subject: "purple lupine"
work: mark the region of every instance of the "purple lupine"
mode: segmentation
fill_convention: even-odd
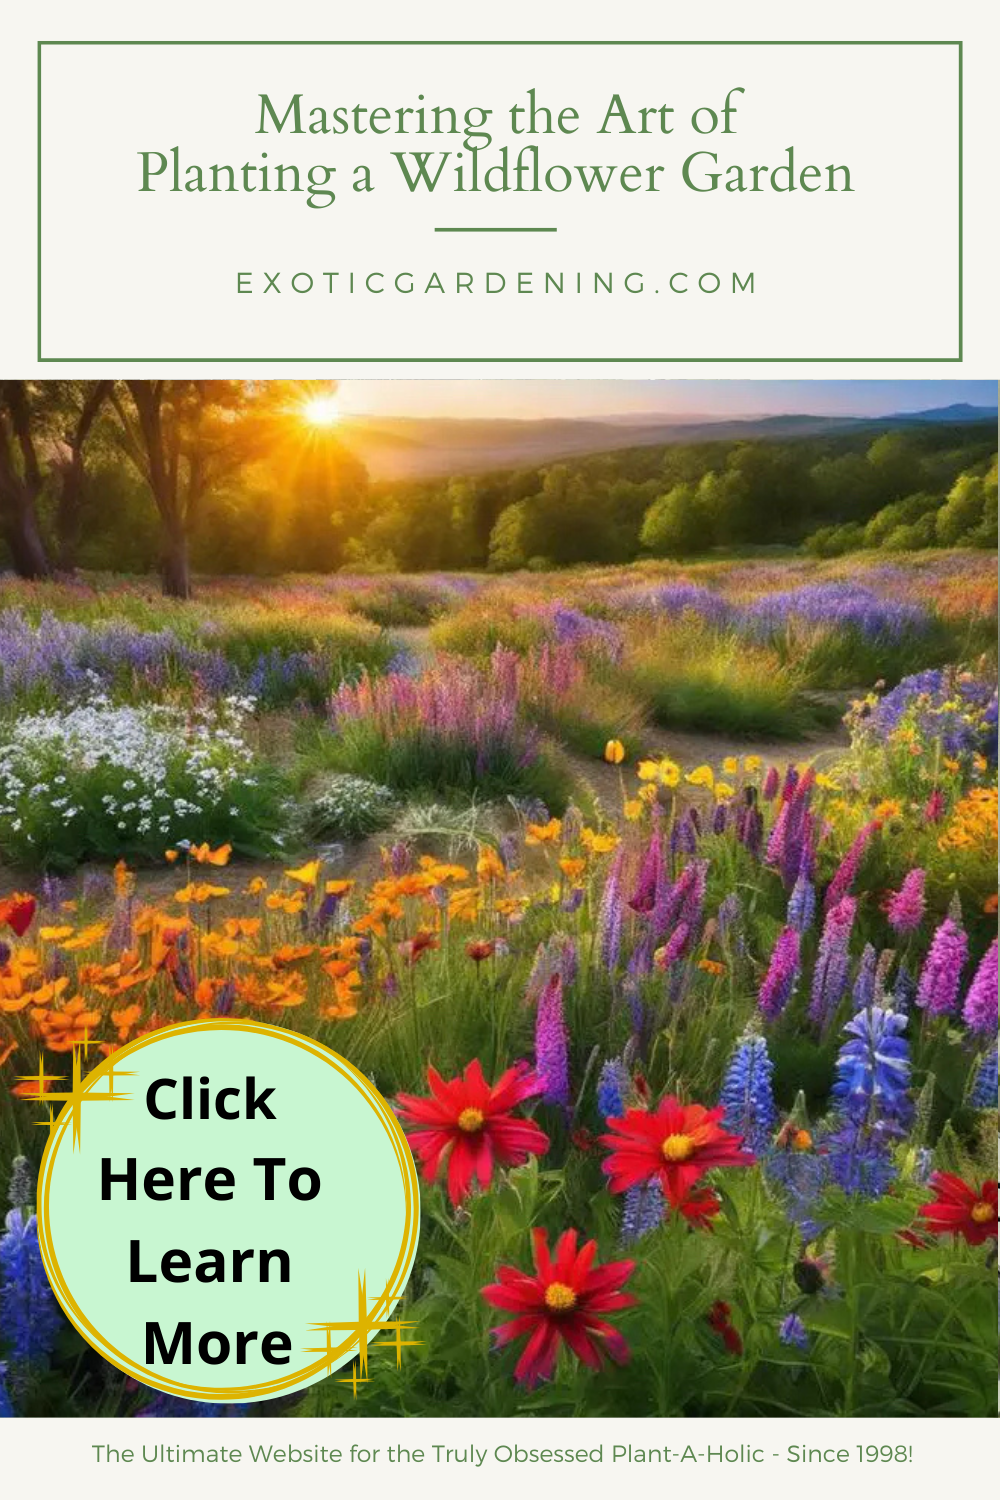
[[[721,835],[726,832],[728,820],[728,805],[726,801],[718,801],[714,809],[712,820],[712,833],[716,835]]]
[[[864,948],[855,979],[852,995],[853,1005],[855,1011],[869,1008],[873,1004],[876,988],[878,957],[873,946],[869,943]]]
[[[598,912],[597,931],[597,946],[601,966],[609,973],[617,969],[620,958],[625,915],[624,906],[623,884],[626,856],[624,843],[618,845],[608,870]]]
[[[779,935],[771,955],[768,969],[758,994],[758,1007],[767,1020],[774,1020],[781,1014],[792,995],[798,974],[800,939],[798,931],[794,927],[786,926]]]
[[[684,922],[693,934],[701,919],[707,880],[708,860],[691,860],[671,887],[666,888],[652,915],[650,926],[654,939],[662,937],[679,922]]]
[[[644,1029],[646,1018],[640,987],[633,976],[627,976],[623,982],[623,994],[628,1005],[634,1034],[641,1038]]]
[[[720,936],[725,939],[740,920],[742,913],[740,899],[736,892],[731,892],[720,904],[717,914],[717,923]]]
[[[671,830],[669,844],[671,855],[675,856],[679,854],[692,855],[697,851],[698,832],[690,813],[683,817],[676,819]]]
[[[780,776],[776,766],[772,764],[768,768],[763,784],[762,793],[763,799],[769,802],[774,800],[780,785]]]
[[[951,916],[945,918],[935,931],[928,954],[920,975],[916,1000],[917,1006],[931,1015],[945,1014],[956,1010],[962,970],[966,962],[968,944],[965,932]]]
[[[870,821],[860,829],[834,874],[824,898],[824,910],[828,913],[845,897],[849,895],[868,844],[873,834],[880,825],[877,821]]]
[[[667,942],[656,954],[656,963],[658,967],[665,971],[670,969],[671,965],[683,956],[687,949],[691,935],[691,931],[687,923],[681,921],[673,931]]]
[[[663,881],[663,871],[664,867],[662,841],[658,829],[654,826],[639,869],[636,888],[628,904],[637,914],[648,915],[653,909]]]
[[[989,1035],[996,1035],[998,1023],[998,943],[995,937],[980,962],[967,994],[962,1013],[966,1025],[974,1032]]]
[[[831,1020],[846,991],[849,965],[849,943],[857,905],[855,898],[845,895],[826,915],[813,974],[809,1018],[818,1026],[825,1028]]]
[[[887,919],[894,932],[900,936],[911,934],[918,929],[925,913],[925,889],[926,871],[918,866],[907,873],[899,890],[890,894],[885,907]]]
[[[568,1049],[568,1035],[564,1017],[563,1000],[563,981],[560,973],[556,972],[549,979],[538,1003],[535,1027],[535,1050],[536,1070],[543,1085],[543,1097],[548,1102],[568,1107],[570,1100]]]

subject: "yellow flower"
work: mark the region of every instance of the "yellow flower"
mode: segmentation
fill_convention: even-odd
[[[727,783],[720,781],[716,783],[714,791],[716,799],[721,802],[732,798],[735,794],[735,789]]]
[[[942,764],[946,770],[953,774],[957,774],[961,769],[959,761],[951,757],[942,756]]]
[[[712,768],[707,763],[686,774],[685,779],[688,783],[694,786],[703,786],[707,788],[712,788],[715,780]]]
[[[737,757],[733,756],[728,756],[722,760],[722,769],[725,774],[731,776],[737,775],[739,770],[739,762]]]
[[[289,915],[294,915],[301,912],[305,904],[305,897],[304,892],[298,891],[288,896],[278,891],[267,896],[265,903],[268,909],[281,911]]]
[[[229,888],[214,885],[207,883],[190,883],[174,894],[174,900],[181,904],[202,904],[212,899],[224,897],[230,894]]]
[[[562,831],[562,824],[559,819],[553,818],[543,825],[527,823],[525,843],[529,845],[539,845],[559,842]]]
[[[71,937],[75,929],[71,926],[47,926],[39,929],[39,937],[45,941],[57,943],[66,938]]]
[[[569,881],[578,881],[583,875],[586,869],[586,860],[582,858],[575,858],[563,857],[559,862],[560,868]]]
[[[321,863],[320,859],[315,859],[296,869],[286,870],[285,875],[290,879],[310,889],[314,888],[317,883],[321,868]]]
[[[583,828],[581,835],[581,842],[591,854],[596,856],[608,853],[618,846],[619,840],[617,835],[611,832],[598,832],[589,828]]]
[[[606,762],[615,765],[619,765],[625,760],[625,748],[622,742],[616,739],[612,739],[607,742],[604,752],[604,758]]]
[[[80,930],[75,937],[69,938],[61,944],[65,952],[76,951],[91,947],[102,940],[106,934],[108,929],[106,923],[97,922]]]
[[[228,863],[233,847],[228,843],[220,846],[213,851],[207,842],[190,847],[189,856],[199,863],[206,863],[216,866],[223,866]]]
[[[752,772],[758,770],[762,764],[762,759],[759,755],[754,754],[744,757],[743,763],[745,771]]]
[[[623,806],[624,817],[629,821],[637,821],[642,818],[643,810],[643,804],[641,800],[637,799],[627,799]]]
[[[680,779],[680,769],[670,758],[664,757],[656,761],[648,760],[640,762],[637,768],[639,779],[648,782],[655,782],[668,787],[676,787]]]
[[[898,818],[902,815],[902,807],[899,801],[892,799],[884,799],[875,806],[872,816],[875,820],[883,822]]]
[[[501,881],[505,878],[506,872],[503,862],[496,850],[486,844],[480,847],[476,868],[477,878],[484,884],[494,881]]]
[[[833,791],[839,791],[840,787],[838,783],[826,773],[818,772],[815,779],[816,786],[821,789]]]

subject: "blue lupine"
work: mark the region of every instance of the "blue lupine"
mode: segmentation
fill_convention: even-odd
[[[917,978],[905,964],[901,964],[898,971],[893,991],[893,1008],[897,1013],[904,1014],[909,1012],[916,998],[917,990]]]
[[[6,1383],[7,1365],[0,1362],[0,1419],[7,1417],[14,1417],[15,1414]]]
[[[872,1123],[878,1121],[906,1124],[912,1115],[912,1105],[908,1093],[910,1077],[909,1046],[903,1034],[907,1024],[907,1017],[876,1006],[855,1013],[844,1029],[849,1038],[841,1047],[836,1066],[837,1076],[832,1091],[832,1097],[843,1114],[852,1121]]]
[[[63,1319],[46,1277],[39,1247],[35,1214],[25,1216],[20,1208],[14,1208],[6,1216],[6,1231],[0,1238],[0,1327],[11,1366],[12,1379],[15,1389],[31,1369],[45,1366],[62,1326]]]
[[[625,1103],[631,1083],[628,1073],[621,1058],[614,1058],[606,1061],[602,1067],[597,1086],[597,1102],[601,1115],[606,1119],[623,1117],[626,1105]]]
[[[816,1202],[826,1183],[827,1173],[825,1160],[812,1150],[797,1150],[788,1145],[771,1150],[763,1159],[764,1172],[769,1180],[783,1188],[786,1196],[786,1209],[789,1219],[797,1225],[806,1240],[814,1238],[820,1227],[815,1217]]]
[[[805,874],[799,873],[789,899],[787,910],[787,923],[801,933],[807,931],[813,923],[816,909],[816,893],[813,884]]]
[[[758,1155],[764,1152],[769,1144],[777,1121],[777,1113],[771,1083],[773,1065],[768,1054],[766,1041],[762,1036],[748,1033],[741,1038],[727,1068],[720,1095],[720,1102],[727,1109],[723,1122],[726,1128],[742,1136],[748,1149]]]
[[[665,1205],[662,1190],[657,1180],[646,1183],[640,1183],[627,1190],[624,1201],[621,1236],[623,1244],[631,1244],[658,1227],[663,1221]]]
[[[831,1181],[846,1193],[874,1199],[884,1195],[898,1174],[891,1153],[893,1127],[877,1123],[873,1128],[849,1119],[836,1130],[824,1138],[823,1149]]]
[[[779,1326],[779,1339],[784,1345],[804,1350],[808,1348],[809,1342],[809,1336],[805,1326],[800,1317],[795,1313],[789,1313]]]
[[[980,1063],[975,1080],[969,1096],[970,1107],[977,1109],[996,1109],[998,1101],[998,1049],[995,1044],[991,1051]]]

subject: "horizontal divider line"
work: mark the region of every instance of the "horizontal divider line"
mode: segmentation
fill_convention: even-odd
[[[557,227],[519,226],[448,226],[446,227],[435,227],[434,233],[557,233]]]

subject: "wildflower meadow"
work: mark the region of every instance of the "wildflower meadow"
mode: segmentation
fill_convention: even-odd
[[[138,1415],[982,1416],[997,1412],[997,568],[988,551],[645,563],[547,572],[216,577],[197,584],[194,600],[161,598],[145,579],[80,574],[64,582],[0,579],[0,1197],[0,1415]],[[422,1178],[421,1248],[403,1304],[420,1340],[399,1367],[384,1358],[355,1390],[331,1378],[286,1401],[219,1409],[137,1388],[80,1341],[56,1305],[41,1265],[33,1208],[44,1113],[30,1075],[61,1075],[74,1045],[100,1059],[138,1035],[200,1016],[250,1015],[317,1037],[368,1074],[399,1114]]]

